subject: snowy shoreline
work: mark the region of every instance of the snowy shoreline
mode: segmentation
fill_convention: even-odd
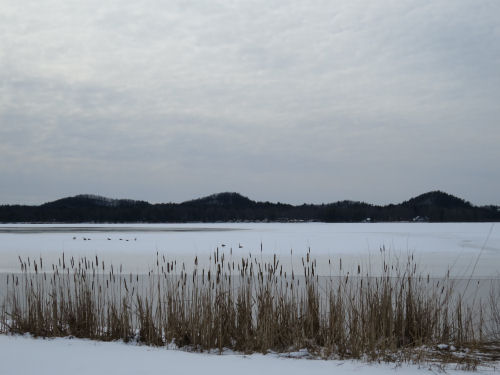
[[[239,375],[272,374],[302,375],[306,373],[319,374],[341,374],[378,375],[393,374],[395,371],[406,375],[434,373],[442,371],[443,367],[424,363],[420,364],[368,363],[356,360],[312,360],[294,357],[290,358],[275,354],[258,354],[246,355],[227,351],[223,355],[204,353],[194,353],[171,348],[159,348],[119,342],[103,342],[72,338],[53,338],[49,339],[33,338],[28,335],[16,336],[0,334],[0,372],[7,375],[18,374],[54,375],[71,373],[73,375],[107,374],[134,375],[140,374],[157,375],[168,373],[177,374],[193,374],[197,373],[222,375],[238,373]],[[498,362],[495,367],[480,366],[475,373],[487,375],[498,373]],[[457,365],[449,365],[444,368],[447,374],[463,374],[469,372],[454,368]]]

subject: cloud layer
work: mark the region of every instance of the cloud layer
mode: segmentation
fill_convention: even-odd
[[[179,201],[219,191],[237,191],[259,200],[279,200],[294,203],[357,199],[380,203],[395,202],[431,189],[442,189],[480,204],[499,203],[500,179],[497,164],[500,159],[500,69],[500,3],[496,1],[317,1],[191,1],[119,0],[56,1],[0,0],[0,141],[0,194],[3,203],[38,203],[71,194],[87,192],[112,196],[145,199],[155,202]]]

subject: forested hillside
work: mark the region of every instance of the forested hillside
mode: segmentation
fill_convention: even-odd
[[[500,221],[500,208],[496,206],[475,206],[464,200],[440,191],[426,193],[398,204],[390,204],[385,206],[373,205],[368,203],[351,201],[343,201],[327,204],[313,204],[293,205],[281,203],[257,202],[237,193],[221,193],[181,203],[152,204],[147,202],[123,199],[113,199],[91,195],[80,195],[61,199],[37,206],[17,205],[0,205],[0,222],[6,223],[25,222],[58,222],[63,223],[96,222],[130,223],[139,222],[154,223],[163,222],[270,221],[320,221],[324,222],[399,221],[429,221],[433,222],[454,221]]]

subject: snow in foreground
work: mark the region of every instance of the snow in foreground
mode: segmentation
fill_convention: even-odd
[[[218,375],[231,374],[285,374],[289,375],[320,374],[392,374],[396,372],[405,374],[434,374],[437,368],[431,369],[427,366],[383,364],[368,364],[357,361],[317,360],[286,358],[275,355],[254,355],[228,354],[223,355],[191,353],[163,348],[154,348],[116,342],[99,342],[87,340],[63,338],[57,339],[36,339],[25,336],[12,336],[0,335],[0,374],[48,374],[52,375],[65,374],[79,375],[84,374],[134,374],[214,374]],[[476,374],[492,374],[497,373],[494,368],[481,368]],[[445,370],[449,374],[462,374],[467,373],[450,367]]]

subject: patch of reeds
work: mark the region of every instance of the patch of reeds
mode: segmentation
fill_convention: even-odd
[[[299,275],[293,268],[284,268],[276,254],[270,262],[250,256],[238,258],[217,249],[208,259],[208,265],[200,266],[196,257],[188,272],[185,265],[157,254],[156,264],[146,275],[128,274],[95,258],[68,258],[63,254],[57,263],[46,267],[42,259],[19,258],[21,273],[7,275],[5,282],[6,293],[0,310],[0,331],[48,337],[71,336],[101,340],[132,340],[149,345],[160,346],[172,343],[193,350],[218,350],[231,349],[243,352],[287,352],[305,348],[311,353],[323,358],[364,358],[372,360],[413,360],[437,358],[441,361],[466,361],[474,364],[478,357],[471,355],[481,348],[494,348],[492,358],[498,357],[499,323],[498,294],[491,293],[489,313],[485,314],[484,303],[475,298],[470,299],[454,289],[454,284],[448,275],[439,280],[420,274],[411,254],[404,263],[388,261],[382,249],[382,269],[379,276],[373,276],[360,266],[353,270],[344,271],[341,259],[329,260],[330,276],[318,276],[317,263],[308,252],[302,260],[302,269]]]

